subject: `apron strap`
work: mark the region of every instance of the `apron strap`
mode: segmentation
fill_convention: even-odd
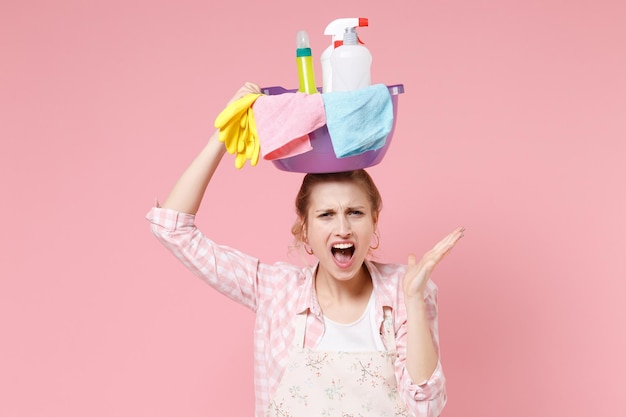
[[[382,333],[383,341],[387,350],[387,351],[394,352],[396,351],[395,333],[394,328],[394,323],[391,308],[385,307],[383,308],[384,314],[383,326]]]

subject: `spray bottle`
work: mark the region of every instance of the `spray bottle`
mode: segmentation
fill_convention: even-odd
[[[332,92],[332,69],[330,61],[332,53],[335,48],[343,43],[343,37],[344,33],[347,28],[364,27],[368,26],[368,18],[341,18],[333,21],[326,27],[324,34],[332,36],[331,44],[327,47],[320,57],[321,63],[323,83],[323,92]]]
[[[318,92],[315,82],[311,52],[308,35],[306,31],[301,30],[297,32],[296,41],[297,46],[296,53],[296,59],[298,71],[299,83],[299,91],[309,94],[319,93]]]
[[[331,56],[332,78],[332,91],[352,91],[368,87],[371,83],[371,77],[370,72],[372,60],[372,56],[369,50],[363,45],[358,43],[358,37],[355,28],[347,28],[344,34],[343,44],[335,48]]]

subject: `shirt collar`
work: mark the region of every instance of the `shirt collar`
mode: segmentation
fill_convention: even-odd
[[[316,294],[314,278],[319,262],[319,261],[314,265],[305,269],[304,274],[303,291],[301,291],[296,308],[298,314],[308,310],[316,316],[321,317],[321,308]]]
[[[308,308],[315,316],[321,317],[321,310],[315,288],[314,278],[319,262],[304,270],[304,276],[303,289],[297,303],[297,313],[305,312]],[[393,308],[393,295],[385,284],[381,273],[374,262],[366,260],[365,264],[371,276],[376,297],[376,302],[377,310],[381,310],[385,307],[389,307]]]
[[[377,309],[382,310],[383,307],[388,307],[393,308],[394,304],[394,298],[392,293],[388,287],[385,282],[381,273],[377,266],[374,262],[366,260],[365,263],[366,267],[367,267],[373,282],[373,286],[376,296]]]

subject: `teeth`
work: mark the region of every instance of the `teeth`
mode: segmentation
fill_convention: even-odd
[[[338,249],[347,249],[353,247],[353,244],[345,243],[339,243],[341,244],[337,244],[333,245],[333,248]]]

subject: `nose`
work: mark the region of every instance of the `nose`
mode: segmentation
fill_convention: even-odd
[[[347,216],[338,216],[338,226],[337,235],[343,237],[348,237],[352,234],[350,221],[349,220]]]

